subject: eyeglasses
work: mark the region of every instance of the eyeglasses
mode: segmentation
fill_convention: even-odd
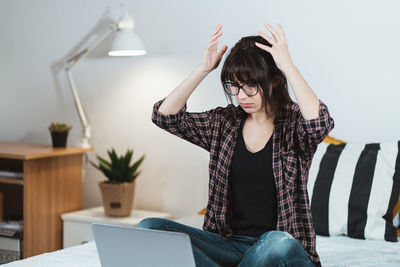
[[[239,94],[240,89],[242,89],[244,93],[248,96],[254,96],[258,93],[259,87],[257,84],[246,84],[240,85],[236,83],[228,81],[223,83],[224,90],[230,95],[234,96]]]

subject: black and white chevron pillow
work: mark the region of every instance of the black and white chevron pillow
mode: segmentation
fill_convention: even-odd
[[[397,242],[396,228],[393,224],[393,210],[399,198],[400,186],[400,141],[396,143],[352,144],[351,143],[336,145],[321,143],[316,152],[310,170],[308,184],[308,191],[316,234],[327,236],[345,235],[355,238],[377,240],[383,240]]]

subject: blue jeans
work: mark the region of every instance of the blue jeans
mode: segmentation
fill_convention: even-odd
[[[289,234],[281,231],[267,231],[258,238],[238,235],[233,235],[231,240],[226,240],[218,234],[191,227],[167,219],[157,218],[146,218],[139,223],[138,227],[141,228],[153,229],[187,233],[190,237],[196,266],[238,266],[242,267],[277,266],[315,266],[313,262],[308,258],[305,251],[299,242]]]

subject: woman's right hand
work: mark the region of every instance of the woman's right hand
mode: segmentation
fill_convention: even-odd
[[[225,45],[223,46],[219,52],[218,51],[218,45],[219,41],[218,39],[222,34],[221,30],[222,26],[221,24],[217,25],[217,26],[208,43],[201,62],[199,67],[202,71],[203,72],[208,73],[217,68],[220,62],[223,55],[227,50],[227,46]]]

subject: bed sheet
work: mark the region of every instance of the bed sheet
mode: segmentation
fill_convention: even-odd
[[[46,253],[31,257],[23,260],[17,261],[2,265],[2,266],[13,267],[73,267],[102,267],[98,256],[96,247],[94,241],[91,242],[84,244],[55,251],[54,252]]]
[[[316,248],[321,260],[322,266],[383,266],[387,267],[392,266],[400,267],[400,242],[375,241],[356,239],[343,236],[333,237],[317,236],[317,248]]]
[[[333,237],[329,237],[317,236],[317,251],[320,257],[322,266],[332,267],[333,266],[370,266],[395,267],[400,267],[400,242],[395,243],[393,242],[362,240],[350,238],[345,236]],[[3,265],[9,267],[48,267],[52,266],[64,267],[68,266],[85,267],[101,267],[100,262],[94,241],[85,244],[68,248],[53,252],[43,254],[19,261]],[[194,227],[201,228],[203,217],[195,215],[177,221]]]

